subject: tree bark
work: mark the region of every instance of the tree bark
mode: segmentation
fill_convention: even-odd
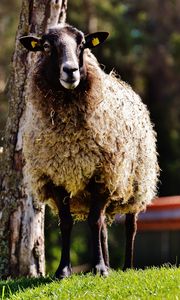
[[[45,274],[44,259],[44,206],[35,199],[33,197],[30,190],[28,190],[27,177],[24,170],[25,162],[23,156],[23,126],[26,121],[24,116],[26,92],[26,80],[28,77],[29,70],[36,58],[36,55],[28,54],[26,50],[22,48],[19,42],[19,37],[30,33],[34,33],[38,35],[42,34],[49,26],[57,24],[58,20],[65,23],[67,3],[67,0],[62,1],[54,0],[23,0],[19,24],[16,37],[15,46],[12,62],[12,69],[8,86],[9,112],[6,125],[5,140],[2,153],[0,153],[0,278],[23,276],[37,276]]]

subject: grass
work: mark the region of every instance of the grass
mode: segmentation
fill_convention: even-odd
[[[154,268],[143,270],[130,270],[126,272],[118,271],[111,271],[109,276],[106,279],[99,276],[94,276],[90,274],[84,275],[74,275],[68,279],[61,281],[56,281],[49,277],[36,279],[25,279],[0,281],[0,299],[29,300],[39,299],[46,300],[44,299],[81,300],[92,300],[96,299],[99,300],[103,299],[107,300],[134,299],[151,299],[176,300],[180,299],[180,268],[172,267],[164,267],[160,268]]]

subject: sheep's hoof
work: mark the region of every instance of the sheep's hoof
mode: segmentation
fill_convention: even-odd
[[[103,264],[99,264],[97,265],[93,268],[93,272],[96,276],[97,274],[102,276],[104,277],[107,277],[109,273],[109,268]]]
[[[66,266],[63,268],[58,268],[55,274],[55,277],[58,279],[63,279],[68,277],[71,276],[72,272],[72,270],[70,266]]]
[[[127,265],[125,265],[122,270],[123,272],[124,270],[124,272],[128,270],[133,269],[133,267],[129,265],[125,266]]]

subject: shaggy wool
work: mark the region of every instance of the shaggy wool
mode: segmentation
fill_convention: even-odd
[[[26,110],[26,122],[24,130],[24,154],[26,162],[26,171],[29,177],[30,188],[38,199],[49,203],[56,211],[56,205],[48,191],[47,187],[50,181],[57,186],[64,187],[70,196],[70,204],[71,212],[75,219],[85,219],[89,211],[91,199],[86,187],[92,176],[109,193],[106,210],[107,215],[111,220],[116,213],[137,213],[144,209],[156,195],[156,187],[159,170],[157,161],[156,142],[156,136],[151,123],[148,110],[139,97],[130,86],[119,79],[113,74],[105,74],[99,66],[94,55],[87,49],[84,57],[87,70],[87,79],[74,90],[53,90],[43,79],[43,73],[42,54],[40,54],[29,80]]]

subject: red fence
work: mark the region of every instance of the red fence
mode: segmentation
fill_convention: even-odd
[[[180,196],[173,196],[171,197],[163,197],[155,199],[152,204],[148,206],[146,212],[140,213],[138,220],[138,230],[141,231],[145,231],[152,230],[150,231],[165,230],[176,230],[180,229]]]

